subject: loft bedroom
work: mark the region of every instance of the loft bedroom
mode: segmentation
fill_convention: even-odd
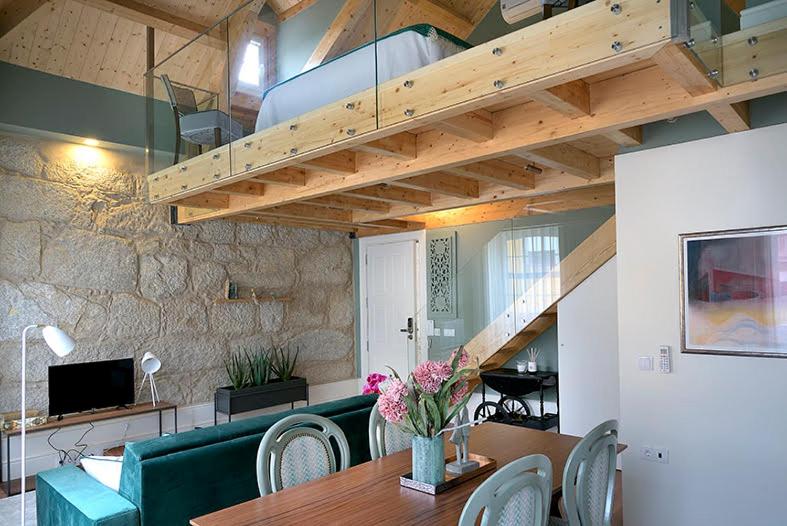
[[[697,2],[642,0],[577,3],[411,0],[260,0],[180,7],[107,0],[73,0],[34,10],[1,42],[0,59],[30,67],[46,62],[45,71],[147,96],[146,129],[149,202],[174,205],[177,222],[186,224],[218,218],[345,231],[362,237],[483,218],[533,214],[608,204],[614,201],[613,156],[622,148],[640,144],[643,124],[707,109],[728,132],[748,129],[747,101],[785,90],[787,22],[784,0],[744,5],[733,0]],[[95,28],[93,35],[71,40],[65,57],[56,61],[31,43],[43,30],[52,35],[53,49],[87,23]]]
[[[614,178],[611,158],[621,147],[639,144],[642,124],[707,108],[730,131],[746,128],[746,100],[783,90],[785,27],[783,2],[747,9],[721,2],[692,3],[637,0],[547,7],[538,2],[504,8],[496,2],[364,1],[323,1],[299,3],[277,19],[274,4],[264,6],[256,18],[258,4],[250,3],[147,73],[154,99],[161,100],[162,78],[184,78],[184,85],[206,86],[206,103],[219,110],[224,128],[205,131],[204,144],[179,155],[176,167],[157,147],[148,181],[150,202],[176,204],[178,222],[187,223],[218,218],[342,230],[362,236],[429,227],[446,214],[469,217],[510,213],[523,214],[611,203]],[[193,53],[195,44],[210,53],[208,40],[225,38],[230,46],[227,60],[211,61],[214,78],[206,84],[178,62],[178,54]],[[183,114],[181,122],[199,117]]]

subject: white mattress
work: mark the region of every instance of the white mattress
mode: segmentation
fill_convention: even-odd
[[[414,29],[406,29],[377,41],[377,71],[375,71],[375,46],[371,43],[270,88],[264,95],[256,124],[256,132],[367,89],[374,87],[376,82],[384,82],[467,49],[456,41],[442,35],[433,28],[428,28],[427,36]]]

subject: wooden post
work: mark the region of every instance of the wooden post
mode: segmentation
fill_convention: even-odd
[[[153,69],[155,65],[155,35],[153,27],[146,26],[146,65],[145,86],[146,122],[145,141],[146,147],[145,166],[146,174],[152,174],[155,170],[154,158],[155,146],[155,124],[154,120],[155,112],[154,82]]]

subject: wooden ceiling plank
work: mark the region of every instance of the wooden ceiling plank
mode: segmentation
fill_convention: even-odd
[[[713,117],[728,133],[732,133],[751,130],[749,106],[749,102],[739,102],[741,103],[715,105],[711,106],[707,110]]]
[[[78,79],[87,82],[95,84],[104,61],[115,27],[119,20],[117,16],[107,12],[101,12],[96,28],[86,54],[86,59],[83,63],[80,71]]]
[[[477,110],[432,124],[437,129],[450,134],[479,143],[488,141],[494,138],[494,128],[492,114],[485,110]]]
[[[128,20],[147,26],[190,40],[198,36],[209,29],[209,27],[185,18],[168,13],[161,9],[133,0],[79,0],[80,2],[97,9],[114,14]],[[200,43],[220,49],[226,49],[226,42],[215,31],[200,39]]]
[[[47,3],[47,0],[15,0],[6,4],[0,11],[0,39],[4,37],[15,28],[21,24]]]
[[[355,152],[349,150],[345,150],[320,157],[297,164],[298,167],[313,170],[318,170],[336,174],[353,174],[357,172],[357,158]]]
[[[97,84],[105,86],[110,86],[117,78],[123,55],[129,46],[129,41],[134,27],[142,27],[127,19],[120,18],[117,22],[113,33],[108,44],[107,49],[96,79]]]
[[[28,64],[30,68],[43,71],[51,55],[51,51],[57,32],[60,21],[61,14],[64,6],[64,2],[49,2],[42,11],[43,20],[39,23]]]
[[[653,56],[653,61],[682,86],[690,95],[695,96],[711,93],[717,89],[717,85],[708,75],[707,69],[693,53],[682,45],[670,45],[663,48]]]
[[[347,210],[314,206],[299,203],[291,204],[268,208],[264,210],[255,211],[255,213],[263,215],[271,215],[280,217],[303,218],[324,221],[346,223],[352,223],[352,212]]]
[[[307,228],[319,230],[352,232],[356,232],[356,227],[353,225],[345,225],[334,223],[326,223],[301,219],[280,218],[271,216],[265,216],[249,214],[241,214],[243,215],[233,216],[227,219],[239,222],[250,223],[258,223],[276,225],[297,228]]]
[[[306,185],[306,177],[305,170],[293,167],[287,167],[275,171],[262,174],[255,176],[253,179],[260,182],[292,187],[302,187]]]
[[[480,197],[479,185],[478,181],[453,175],[449,173],[441,172],[437,172],[398,180],[391,184],[406,188],[428,190],[436,193],[464,198],[476,198]]]
[[[375,200],[392,203],[402,203],[427,206],[432,204],[432,199],[431,194],[427,192],[403,188],[392,187],[387,185],[375,185],[370,187],[360,188],[343,193],[355,196],[359,196]]]
[[[535,188],[535,178],[534,174],[526,172],[524,168],[513,164],[497,160],[481,161],[464,165],[445,169],[446,172],[479,180],[519,189],[527,190],[531,190]]]
[[[402,160],[408,160],[415,159],[417,155],[417,137],[414,133],[405,132],[372,141],[353,148],[353,150],[382,155]]]
[[[249,180],[229,184],[215,189],[212,191],[219,193],[223,193],[233,195],[254,195],[259,196],[264,195],[265,184],[259,183]]]
[[[369,4],[368,0],[346,0],[343,6],[329,26],[327,30],[304,65],[301,71],[306,71],[319,65],[327,58],[331,56],[341,38],[347,34],[352,33],[358,21],[361,17],[359,16]]]
[[[551,146],[527,151],[519,151],[518,155],[541,165],[564,171],[567,173],[586,179],[591,179],[599,177],[600,173],[600,166],[599,159],[588,153],[573,146],[566,144],[559,144]]]
[[[531,98],[559,112],[572,117],[578,117],[591,114],[589,86],[586,82],[580,79],[531,94]]]
[[[312,199],[304,202],[305,203],[348,210],[362,210],[386,213],[391,210],[391,205],[385,202],[368,199],[364,199],[345,195],[330,195]]]
[[[199,208],[216,209],[228,209],[230,205],[230,197],[229,195],[212,192],[207,192],[205,193],[184,198],[172,203],[177,206],[183,206]]]
[[[75,0],[66,0],[63,7],[61,18],[52,47],[49,58],[43,69],[46,73],[62,76],[72,44],[75,41],[79,24],[84,6]]]
[[[641,145],[643,141],[642,130],[642,126],[637,126],[618,130],[612,130],[603,134],[607,138],[621,146],[632,147]]]

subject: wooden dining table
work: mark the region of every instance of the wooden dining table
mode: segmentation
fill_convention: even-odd
[[[192,526],[248,526],[304,524],[313,525],[375,524],[406,525],[456,525],[466,502],[472,493],[493,471],[478,476],[435,496],[400,486],[400,476],[411,471],[411,451],[407,450],[355,466],[349,469],[191,520]],[[470,448],[472,453],[489,457],[497,461],[497,469],[523,456],[539,453],[551,458],[553,470],[553,490],[556,494],[561,490],[564,466],[571,451],[579,441],[578,437],[496,423],[485,423],[471,429]],[[446,442],[446,457],[453,456],[454,447]],[[622,451],[626,446],[620,445],[617,452]]]

